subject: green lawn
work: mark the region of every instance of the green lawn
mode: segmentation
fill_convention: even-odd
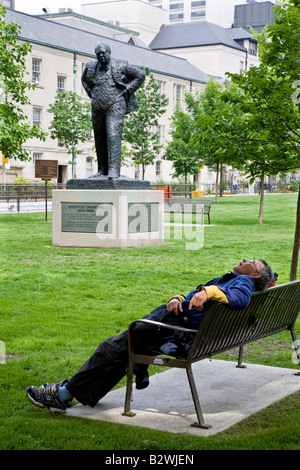
[[[51,212],[46,223],[44,213],[0,215],[1,255],[1,310],[0,341],[4,342],[7,356],[6,364],[0,364],[0,449],[30,449],[34,450],[61,449],[93,449],[118,450],[149,449],[153,450],[242,449],[300,449],[300,433],[298,424],[300,419],[299,394],[295,394],[242,422],[229,430],[207,438],[151,431],[134,427],[61,416],[36,408],[28,400],[25,393],[26,386],[58,381],[71,376],[91,354],[100,341],[124,330],[132,320],[144,316],[175,293],[188,293],[199,284],[227,271],[244,257],[266,259],[279,274],[279,283],[288,281],[294,233],[297,194],[265,195],[264,224],[258,226],[259,196],[222,197],[218,205],[213,203],[211,211],[212,226],[205,227],[203,248],[196,250],[186,249],[186,233],[182,231],[182,238],[174,238],[173,232],[161,247],[120,250],[53,248],[51,240]],[[290,368],[298,368],[292,362],[291,338],[288,332],[248,345],[244,361]],[[231,354],[224,354],[223,359],[236,360]],[[300,339],[300,322],[295,330]],[[175,228],[176,237],[182,228]]]

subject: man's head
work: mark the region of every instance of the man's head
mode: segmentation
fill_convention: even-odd
[[[105,65],[109,63],[110,61],[111,50],[109,45],[108,44],[100,43],[95,49],[95,53],[99,62],[102,64],[100,65]]]
[[[242,274],[247,275],[253,278],[254,282],[255,282],[256,290],[260,291],[264,290],[269,287],[272,281],[272,277],[273,275],[271,267],[269,266],[267,262],[261,259],[257,260],[253,260],[243,259],[239,264],[233,267],[233,271],[237,274]]]

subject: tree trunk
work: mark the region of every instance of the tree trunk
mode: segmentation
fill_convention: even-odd
[[[298,195],[297,209],[296,216],[296,224],[294,242],[292,258],[290,273],[290,281],[293,281],[297,279],[297,271],[299,254],[300,240],[300,188],[299,186]]]
[[[218,198],[219,182],[219,163],[217,160],[216,176],[216,187],[215,202],[218,203]]]
[[[71,162],[72,168],[72,178],[75,179],[76,179],[76,151],[74,147],[72,149],[72,158]]]
[[[221,163],[220,168],[220,197],[224,196],[223,195],[223,182],[222,184],[223,176],[223,166]]]
[[[264,173],[261,177],[260,188],[260,201],[259,218],[259,224],[262,224],[263,222],[263,213],[264,195]]]

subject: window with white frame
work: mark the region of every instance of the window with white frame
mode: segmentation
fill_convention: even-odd
[[[32,81],[33,83],[38,85],[40,84],[41,76],[41,66],[42,62],[41,60],[36,58],[32,58]]]
[[[183,89],[184,87],[182,85],[174,84],[173,95],[174,101],[179,104],[180,103],[181,103],[183,96]]]
[[[155,127],[155,132],[157,141],[160,145],[161,141],[161,126],[159,125]]]
[[[135,179],[139,180],[140,178],[140,166],[139,164],[135,164],[134,167],[134,169]]]
[[[156,84],[157,84],[159,88],[158,87],[157,93],[161,95],[165,93],[165,88],[166,82],[161,80],[156,80]]]
[[[40,160],[42,157],[42,153],[33,153],[33,157],[32,162],[33,160],[33,166],[35,166],[35,164],[36,160]]]
[[[161,161],[157,160],[155,163],[155,167],[156,177],[158,179],[160,179],[161,175]]]
[[[257,56],[257,43],[253,41],[250,40],[249,43],[249,54],[255,56]]]
[[[57,80],[57,89],[60,93],[61,92],[66,90],[66,77],[64,76],[58,75]]]
[[[93,157],[87,157],[86,160],[86,177],[88,177],[92,175],[93,169]]]
[[[42,153],[33,153],[32,164],[33,162],[33,177],[35,177],[35,163],[36,161],[41,159],[42,157]]]
[[[33,110],[33,125],[40,126],[41,124],[42,111],[41,108],[38,108],[34,107]]]

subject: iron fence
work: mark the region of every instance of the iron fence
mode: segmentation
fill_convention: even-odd
[[[53,189],[64,189],[66,185],[60,184],[56,184],[48,183],[47,185],[39,183],[35,184],[17,184],[12,183],[8,184],[0,184],[0,202],[17,203],[17,211],[20,211],[20,201],[34,202],[38,202],[39,200],[52,199],[52,193]]]

